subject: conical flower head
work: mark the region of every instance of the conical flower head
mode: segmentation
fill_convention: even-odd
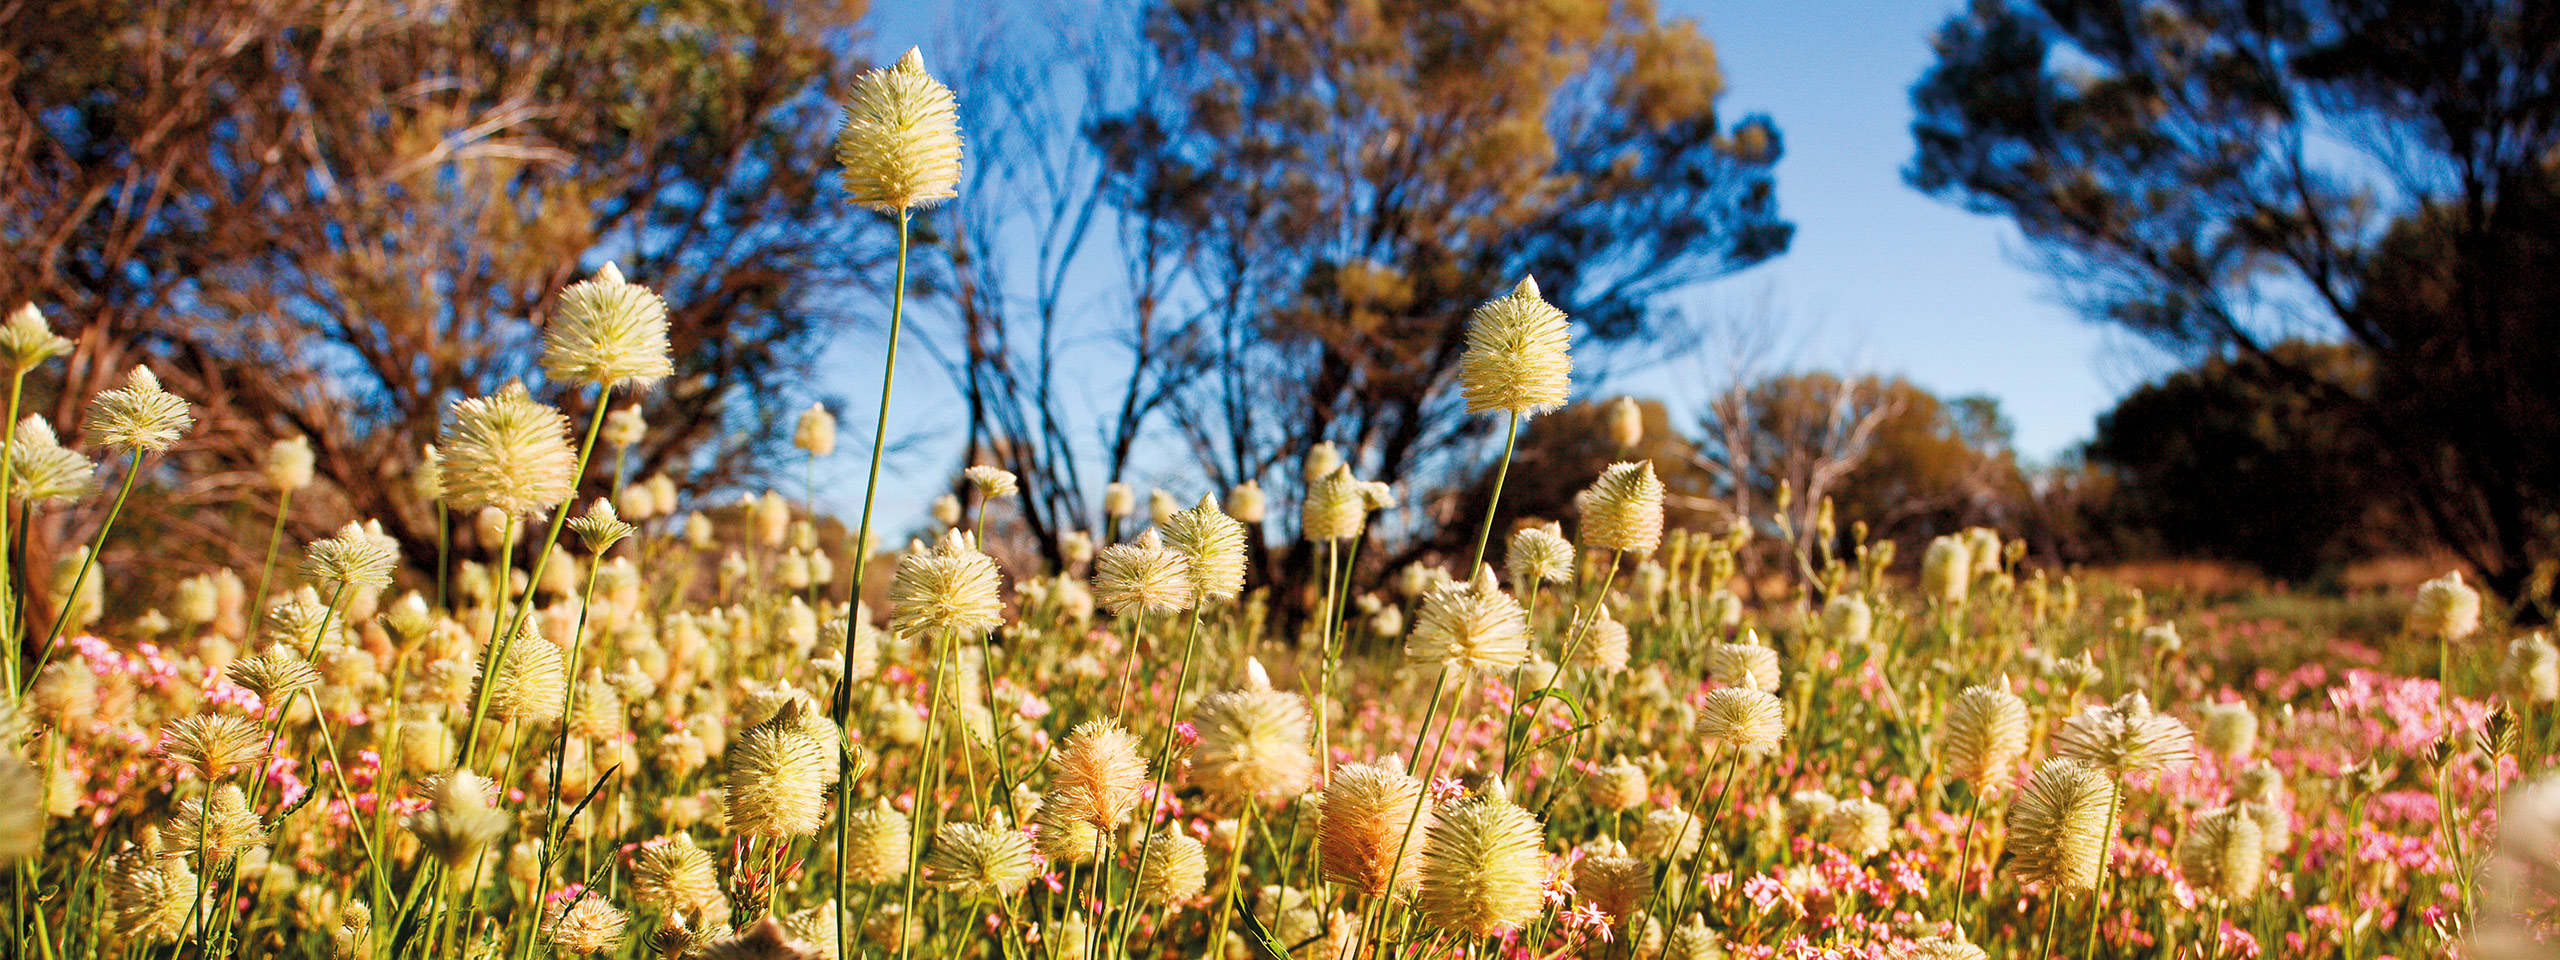
[[[577,455],[569,440],[567,418],[553,407],[534,401],[521,383],[514,383],[491,396],[457,401],[439,439],[439,473],[444,501],[458,511],[473,511],[492,506],[508,514],[523,515],[546,510],[567,500],[574,489]]]
[[[955,196],[962,169],[962,147],[955,99],[950,89],[925,72],[920,50],[912,49],[891,68],[869,70],[856,79],[846,111],[846,124],[838,136],[837,157],[844,168],[840,179],[852,202],[888,212],[929,205]]]
[[[1347,465],[1336,465],[1332,470],[1310,481],[1301,508],[1302,536],[1312,542],[1340,541],[1358,537],[1365,526],[1367,508],[1360,481],[1355,478]]]
[[[424,791],[428,806],[408,819],[408,826],[428,854],[451,868],[464,866],[507,828],[510,818],[496,806],[498,793],[495,784],[465,767],[429,780]]]
[[[49,359],[69,352],[73,345],[69,340],[54,333],[37,307],[31,302],[22,305],[10,313],[5,325],[0,325],[0,364],[15,373],[30,370]]]
[[[855,812],[849,818],[845,855],[848,877],[857,882],[880,884],[905,877],[912,844],[909,818],[892,807],[883,799],[867,809]]]
[[[723,895],[714,858],[688,835],[679,833],[643,843],[631,861],[631,893],[636,902],[666,913],[696,915]]]
[[[1116,615],[1126,616],[1134,612],[1164,613],[1186,608],[1190,600],[1189,563],[1181,555],[1165,548],[1155,530],[1149,530],[1135,541],[1107,546],[1101,551],[1094,564],[1093,591],[1096,602]]]
[[[1198,895],[1205,885],[1207,863],[1203,844],[1192,836],[1172,829],[1165,829],[1157,832],[1147,846],[1134,892],[1141,902],[1157,905],[1169,905]]]
[[[228,714],[208,714],[183,718],[172,722],[163,731],[159,752],[169,759],[194,768],[207,781],[217,781],[233,769],[262,761],[267,757],[267,738],[258,725],[247,718]]]
[[[1711,742],[1757,753],[1773,750],[1784,736],[1786,725],[1784,704],[1774,694],[1758,689],[1746,676],[1739,685],[1720,687],[1710,692],[1698,708],[1695,729],[1698,735]]]
[[[2044,760],[2019,788],[2011,806],[2007,847],[2012,853],[2012,871],[2021,882],[2069,891],[2093,890],[2109,855],[2106,829],[2117,801],[2116,787],[2107,774],[2097,767],[2072,759]]]
[[[1265,518],[1267,510],[1267,499],[1257,480],[1249,479],[1229,490],[1225,507],[1227,514],[1247,525],[1260,524]]]
[[[1536,584],[1563,584],[1573,576],[1577,549],[1563,536],[1560,524],[1550,522],[1542,525],[1524,527],[1514,532],[1509,541],[1505,559],[1511,585],[1515,591],[1526,591]]]
[[[565,653],[557,644],[540,635],[531,620],[504,644],[489,695],[488,716],[503,720],[549,721],[561,718],[566,709],[567,665]]]
[[[836,446],[837,421],[821,402],[814,402],[799,417],[795,425],[794,445],[815,457],[831,456]]]
[[[261,471],[279,491],[296,491],[309,486],[313,479],[315,470],[315,454],[306,435],[297,435],[272,442],[261,464]]]
[[[1543,883],[1543,828],[1535,816],[1496,795],[1463,802],[1441,812],[1431,827],[1422,853],[1423,869],[1418,899],[1424,918],[1435,927],[1460,937],[1481,938],[1514,929],[1539,913]]]
[[[1460,381],[1470,414],[1498,410],[1530,416],[1560,407],[1568,398],[1571,386],[1570,330],[1567,315],[1543,299],[1533,278],[1524,278],[1512,292],[1481,305],[1470,318],[1466,349],[1460,359]]]
[[[180,801],[163,835],[174,842],[173,850],[193,855],[199,867],[227,862],[234,854],[267,842],[267,832],[261,818],[251,810],[241,788],[233,784],[225,784],[213,791],[209,810],[206,798],[192,798]]]
[[[771,717],[740,734],[727,751],[728,766],[724,796],[729,828],[735,832],[771,837],[803,836],[814,833],[825,821],[827,792],[839,779],[839,734],[806,697],[790,697]]]
[[[1001,574],[993,560],[978,550],[973,539],[959,530],[946,530],[931,550],[912,551],[900,559],[890,590],[892,629],[908,636],[931,636],[947,630],[966,635],[994,628],[1002,622]]]
[[[1315,760],[1310,750],[1310,719],[1306,703],[1295,694],[1272,690],[1266,682],[1254,688],[1216,693],[1202,699],[1192,719],[1200,740],[1190,759],[1193,778],[1208,792],[1237,804],[1267,802],[1301,793],[1313,777]]]
[[[306,550],[304,569],[306,574],[323,583],[358,589],[389,585],[398,562],[398,550],[388,542],[371,537],[359,524],[349,523],[342,527],[331,537],[311,543]]]
[[[1391,885],[1409,889],[1420,877],[1421,858],[1408,856],[1396,864],[1396,855],[1410,843],[1419,842],[1432,823],[1432,809],[1416,802],[1423,790],[1420,782],[1391,763],[1345,764],[1335,768],[1322,795],[1318,845],[1324,879],[1349,884],[1369,898],[1386,894]]]
[[[626,281],[616,265],[608,262],[594,277],[561,290],[558,309],[546,334],[542,365],[555,380],[604,386],[635,384],[644,387],[672,374],[666,301],[646,287]]]
[[[1528,630],[1525,612],[1516,599],[1500,589],[1489,566],[1484,566],[1469,583],[1442,585],[1426,595],[1406,646],[1407,657],[1418,663],[1439,664],[1460,669],[1511,669],[1528,658]]]
[[[2464,582],[2459,570],[2422,583],[2406,620],[2411,631],[2425,637],[2453,641],[2463,640],[2478,629],[2482,602],[2479,593]]]
[[[961,822],[948,822],[940,826],[921,865],[927,881],[965,895],[984,892],[1007,898],[1021,891],[1040,871],[1039,858],[1030,837],[1021,831]]]
[[[2267,864],[2260,825],[2244,810],[2234,807],[2198,813],[2175,849],[2180,872],[2190,886],[2226,901],[2242,901],[2255,893],[2265,873]]]
[[[580,897],[543,925],[544,938],[560,952],[578,956],[599,953],[614,947],[620,940],[629,916],[599,895],[590,893]]]
[[[1236,596],[1242,589],[1247,566],[1244,525],[1223,513],[1213,496],[1203,495],[1195,507],[1177,511],[1163,521],[1161,528],[1165,547],[1186,559],[1188,579],[1196,597],[1202,601],[1221,600]]]
[[[1052,786],[1044,806],[1101,830],[1118,829],[1143,800],[1148,780],[1145,761],[1138,752],[1136,739],[1114,719],[1104,718],[1081,722],[1069,734],[1053,758]]]
[[[2024,702],[2003,688],[1976,684],[1963,690],[1948,706],[1940,722],[1939,743],[1942,768],[1946,777],[1971,783],[1978,792],[1988,792],[2007,780],[2013,767],[2025,751],[2030,722]]]
[[[8,465],[11,478],[9,497],[13,502],[26,503],[53,500],[68,501],[98,492],[95,465],[85,456],[61,445],[51,425],[37,415],[29,415],[14,428]]]
[[[567,522],[568,528],[576,535],[591,554],[602,554],[620,541],[637,533],[637,528],[629,522],[624,521],[610,499],[600,497],[592,502],[584,514]]]
[[[187,402],[163,390],[158,379],[146,365],[134,367],[123,387],[99,393],[92,398],[85,429],[88,435],[102,445],[127,452],[166,450],[193,422]]]
[[[2146,695],[2138,692],[2129,694],[2108,706],[2091,705],[2064,721],[2050,736],[2053,756],[2079,760],[2116,775],[2183,764],[2193,758],[2194,738],[2184,723],[2171,716],[2154,712]]]
[[[1650,462],[1619,462],[1608,467],[1593,485],[1578,496],[1577,502],[1582,514],[1582,533],[1585,546],[1593,549],[1618,550],[1641,556],[1650,554],[1660,545],[1662,536],[1664,487]]]

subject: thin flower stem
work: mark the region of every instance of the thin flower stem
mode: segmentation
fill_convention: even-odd
[[[1965,900],[1969,892],[1970,838],[1984,800],[1984,793],[1976,788],[1966,820],[1964,831],[1960,839],[1960,865],[1955,877],[1956,893],[1955,906],[1952,915],[1954,922],[1961,926],[1965,923]]]
[[[506,630],[498,634],[489,647],[464,748],[464,766],[468,766],[478,747],[476,735],[484,718],[497,666],[501,663],[506,646],[523,628],[532,613],[534,592],[541,582],[552,552],[560,537],[570,508],[576,501],[575,480],[583,477],[589,465],[612,397],[613,387],[609,383],[600,386],[594,408],[571,475],[573,479],[571,494],[553,510],[547,533],[536,553],[521,599]],[[498,601],[503,611],[506,602],[505,591],[501,591]],[[501,558],[502,566],[512,563],[510,554]],[[493,629],[500,618],[492,617]]]
[[[1437,770],[1415,770],[1420,788],[1401,835],[1397,851],[1386,874],[1389,879],[1387,893],[1375,898],[1372,915],[1362,918],[1362,943],[1371,942],[1371,928],[1383,934],[1386,911],[1393,902],[1394,879],[1401,875],[1401,865],[1409,849],[1420,814],[1431,795],[1431,777]],[[1422,747],[1445,694],[1452,668],[1445,663],[1438,673],[1433,693],[1408,757],[1420,760]]]
[[[1496,475],[1491,497],[1476,540],[1473,560],[1463,573],[1471,577],[1483,563],[1507,474],[1516,446],[1521,418],[1520,412],[1514,410],[1510,414],[1504,449]]]
[[[7,642],[6,672],[5,678],[12,703],[19,699],[21,688],[17,671],[21,651],[17,643],[19,626],[19,600],[10,577],[11,559],[9,548],[10,518],[8,509],[13,481],[14,433],[18,418],[27,370],[23,367],[13,370],[5,424],[0,422],[0,639]]]
[[[898,245],[883,380],[860,517],[851,547],[849,609],[855,617],[861,612],[874,515],[902,328],[910,246],[911,210],[901,207],[898,217]],[[850,833],[849,811],[852,798],[851,753],[840,751],[832,893],[837,903],[837,943],[847,942],[854,922],[843,908],[847,879],[846,854]],[[832,714],[840,730],[850,718],[852,685],[849,672],[838,679]],[[860,624],[849,625],[839,662],[853,664],[853,650]],[[913,867],[911,863],[906,911],[897,921],[901,924],[912,922],[913,896]],[[901,928],[899,956],[906,956],[908,939]]]
[[[1190,620],[1175,684],[1172,689],[1155,760],[1163,765],[1162,773],[1152,779],[1148,801],[1142,811],[1145,830],[1128,893],[1133,899],[1146,874],[1147,861],[1156,833],[1154,819],[1161,802],[1164,784],[1174,775],[1171,752],[1182,695],[1195,652],[1204,599],[1194,594]],[[1134,903],[1125,905],[1114,932],[1111,947],[1115,953],[1125,951],[1128,928],[1136,911]]]
[[[263,561],[257,590],[254,595],[251,617],[250,632],[253,637],[262,628],[272,581],[273,570],[282,540],[284,528],[289,514],[293,491],[291,487],[279,487],[276,511]]]
[[[938,805],[934,798],[938,785],[928,787],[928,775],[938,776],[941,771],[940,754],[937,749],[940,729],[940,705],[944,695],[943,686],[944,661],[954,638],[953,631],[944,630],[937,644],[927,708],[925,742],[920,764],[915,770],[914,799],[911,810],[909,857],[904,882],[902,911],[897,921],[900,926],[898,957],[903,960],[909,955],[911,937],[906,935],[906,926],[913,923],[919,879],[920,854],[925,846],[925,826],[927,817]]]
[[[114,526],[138,478],[143,450],[135,449],[129,454],[125,478],[105,520],[90,542],[88,552],[64,596],[51,628],[40,646],[41,652],[32,671],[22,677],[21,695],[50,662],[57,649],[60,637],[72,612],[77,606],[81,589],[96,563],[104,542]]]

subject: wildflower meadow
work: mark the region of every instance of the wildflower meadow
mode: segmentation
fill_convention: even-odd
[[[46,960],[180,957],[1149,960],[1900,958],[2377,958],[2549,956],[2560,883],[2560,780],[2541,780],[2552,756],[2560,650],[2454,571],[2392,600],[2390,627],[2364,640],[2215,602],[2159,596],[2046,562],[1998,529],[1976,528],[1899,551],[1827,505],[1709,530],[1668,527],[1657,465],[1633,455],[1593,475],[1567,515],[1497,526],[1491,513],[1461,517],[1473,548],[1363,575],[1362,549],[1410,504],[1325,444],[1301,452],[1296,503],[1249,484],[1195,499],[1100,489],[1107,528],[1062,534],[1058,565],[991,546],[989,515],[1018,493],[1014,475],[981,465],[910,542],[874,512],[896,394],[840,414],[869,444],[839,454],[837,412],[805,413],[783,476],[838,456],[866,466],[858,515],[818,516],[814,489],[697,500],[621,457],[652,428],[627,401],[671,377],[667,300],[609,263],[565,288],[537,347],[545,380],[451,403],[434,446],[386,479],[428,492],[443,531],[430,558],[361,520],[308,544],[271,536],[263,565],[162,581],[149,564],[101,565],[127,497],[199,423],[146,365],[82,403],[78,446],[18,402],[19,386],[71,348],[33,305],[0,326],[14,428],[0,444],[0,525],[80,502],[111,509],[50,569],[0,569],[0,621],[17,633],[0,708],[0,955]],[[844,191],[901,231],[884,360],[895,371],[914,216],[958,191],[967,159],[954,94],[913,54],[854,83],[837,149]],[[1483,294],[1455,374],[1467,411],[1505,438],[1494,503],[1523,424],[1574,396],[1573,326],[1530,277]],[[278,436],[248,497],[286,512],[313,475],[308,442]],[[1256,564],[1291,551],[1318,572],[1303,616],[1258,587]],[[1631,452],[1646,429],[1629,404],[1608,419],[1609,444]],[[1756,549],[1789,561],[1750,577],[1739,558]],[[107,585],[148,611],[107,616]]]

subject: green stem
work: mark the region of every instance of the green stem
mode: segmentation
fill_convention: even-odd
[[[1431,777],[1437,770],[1417,770],[1417,779],[1421,787],[1402,831],[1396,854],[1386,874],[1388,884],[1387,893],[1376,898],[1372,914],[1362,920],[1362,943],[1370,942],[1371,926],[1376,925],[1378,932],[1383,933],[1387,908],[1394,900],[1394,889],[1423,807],[1429,800],[1431,793]],[[1452,668],[1444,663],[1435,681],[1434,689],[1409,756],[1413,760],[1421,760],[1422,747],[1445,694]]]
[[[898,957],[903,960],[909,955],[912,937],[907,935],[907,928],[914,920],[919,877],[918,858],[925,846],[924,831],[927,816],[938,804],[935,798],[938,788],[928,786],[928,774],[939,774],[941,768],[937,746],[941,724],[939,707],[944,695],[943,672],[947,654],[954,639],[953,631],[945,630],[938,641],[928,695],[925,742],[920,764],[915,770],[914,802],[911,812],[909,858],[904,883],[902,911],[897,921],[900,929]],[[840,793],[840,801],[847,795]]]
[[[1160,804],[1164,785],[1174,774],[1171,751],[1178,713],[1197,641],[1204,599],[1195,594],[1191,608],[1191,615],[1176,681],[1172,689],[1155,760],[1163,765],[1162,773],[1152,778],[1149,798],[1141,813],[1145,831],[1129,890],[1132,896],[1143,883],[1149,854],[1157,831],[1154,825],[1155,814]],[[1115,929],[1112,946],[1115,951],[1124,949],[1128,927],[1136,911],[1134,905],[1125,905]]]
[[[26,370],[21,368],[13,371],[6,423],[0,423],[0,639],[7,640],[6,680],[12,702],[17,699],[21,688],[17,671],[21,651],[16,642],[19,634],[18,601],[10,576],[9,515],[10,492],[13,481],[14,429],[18,419]]]
[[[40,646],[41,652],[33,670],[21,678],[30,687],[35,677],[43,670],[55,653],[58,641],[90,572],[95,566],[104,541],[111,531],[138,477],[142,451],[137,448],[129,453],[126,476],[104,522],[89,544],[89,550],[63,599],[52,626]]]
[[[849,610],[858,614],[861,609],[873,519],[903,323],[903,311],[910,247],[911,210],[900,208],[898,220],[899,240],[883,381],[860,518],[852,546]],[[832,879],[833,894],[838,904],[838,944],[849,942],[853,919],[843,907],[847,882],[846,855],[850,829],[849,812],[852,796],[851,755],[840,754],[835,842],[835,868]],[[851,705],[850,678],[839,680],[834,705],[834,718],[840,729],[848,721]],[[858,624],[847,630],[840,663],[852,664],[855,639],[859,633]],[[911,923],[913,872],[911,865],[907,911],[897,920],[901,924]],[[907,954],[907,939],[901,927],[900,957]]]
[[[1952,914],[1953,921],[1961,927],[1965,924],[1965,900],[1969,891],[1970,838],[1984,799],[1984,793],[1976,788],[1966,820],[1964,831],[1960,839],[1960,865],[1955,877],[1956,893],[1955,908]]]
[[[535,591],[539,588],[550,556],[559,539],[569,512],[577,498],[573,481],[571,493],[553,511],[544,541],[537,552],[524,589],[524,594],[506,630],[494,638],[485,662],[464,749],[464,766],[469,766],[478,746],[476,735],[484,718],[495,673],[506,644],[523,629],[532,612]],[[588,427],[580,446],[572,477],[583,478],[591,459],[613,392],[613,386],[609,383],[600,386]],[[502,565],[511,563],[512,541],[510,537],[510,554],[500,558]],[[502,595],[498,601],[503,611],[506,598]],[[492,616],[493,629],[498,618]]]
[[[1504,450],[1497,472],[1491,498],[1488,503],[1475,545],[1473,560],[1462,573],[1471,578],[1482,565],[1498,510],[1498,505],[1516,445],[1521,417],[1520,413],[1515,410],[1510,414]]]
[[[251,609],[250,636],[254,639],[263,627],[275,560],[279,551],[283,532],[289,512],[293,489],[280,486],[276,512],[262,566],[258,586]]]

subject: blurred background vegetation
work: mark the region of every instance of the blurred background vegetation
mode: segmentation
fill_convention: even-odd
[[[994,524],[1017,563],[1055,557],[1059,533],[1099,527],[1103,485],[1177,474],[1273,491],[1265,582],[1290,597],[1311,569],[1293,539],[1300,456],[1325,440],[1412,506],[1360,559],[1375,570],[1448,553],[1486,496],[1490,420],[1463,416],[1453,377],[1468,309],[1528,273],[1577,320],[1578,405],[1529,425],[1503,522],[1565,516],[1572,489],[1613,458],[1650,456],[1665,475],[1677,524],[1809,530],[1819,505],[1905,544],[1980,523],[2025,539],[2037,561],[2338,589],[2457,563],[2505,598],[2546,595],[2560,482],[2560,196],[2560,8],[2534,0],[1977,0],[1948,19],[1915,86],[1913,188],[2016,224],[2075,307],[2181,357],[2186,368],[2134,390],[2058,463],[2023,462],[1995,401],[1934,395],[1898,377],[1797,365],[1767,347],[1779,319],[1673,310],[1666,296],[1785,255],[1794,230],[1775,200],[1783,118],[1727,115],[1714,40],[1641,0],[1159,0],[973,18],[926,45],[936,71],[961,92],[971,160],[960,199],[919,216],[913,341],[962,398],[960,457],[903,465],[899,485],[958,490],[962,465],[993,462],[1023,478]],[[0,8],[0,302],[36,301],[79,346],[35,391],[55,423],[133,363],[148,361],[205,419],[136,504],[158,561],[246,566],[272,517],[228,507],[272,439],[310,436],[322,481],[286,518],[294,538],[378,516],[421,558],[433,556],[433,508],[404,481],[448,402],[520,378],[580,413],[527,362],[559,286],[612,260],[672,303],[678,376],[644,398],[650,433],[629,455],[632,474],[667,473],[700,499],[800,483],[790,415],[854,382],[826,361],[837,344],[873,368],[892,231],[838,196],[829,149],[843,85],[868,63],[862,0],[733,0],[390,3],[377,0],[71,0]],[[1613,373],[1700,356],[1726,374],[1696,409],[1644,401],[1640,444],[1624,449],[1607,429]],[[70,510],[37,518],[30,550],[73,542],[99,518]],[[856,425],[875,411],[829,403]]]

